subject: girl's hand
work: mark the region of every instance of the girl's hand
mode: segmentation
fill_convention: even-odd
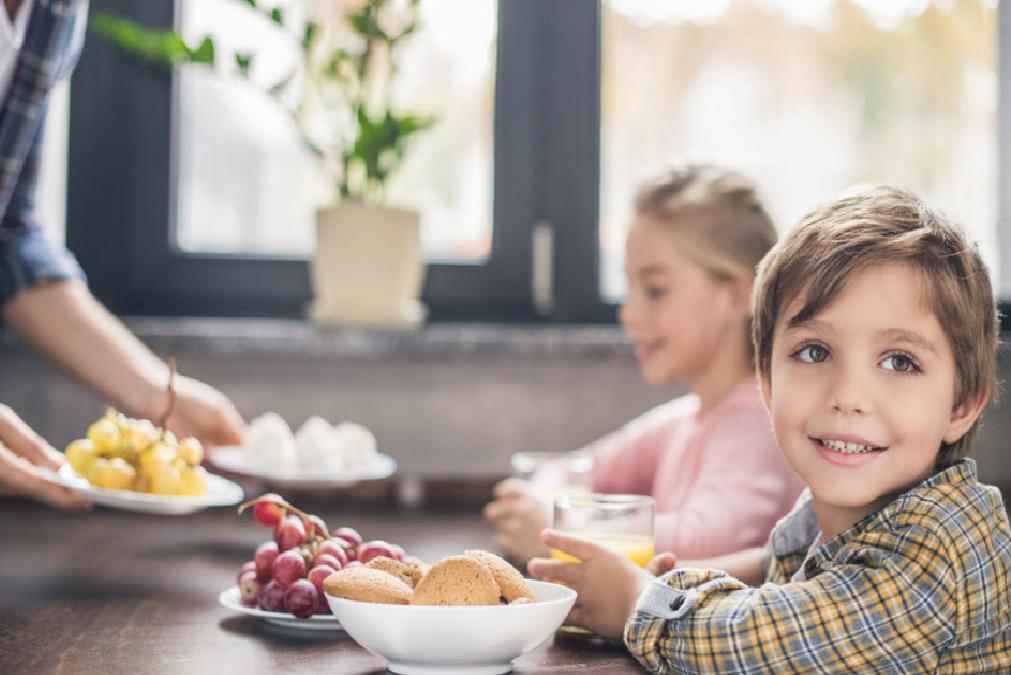
[[[506,479],[495,486],[493,493],[495,499],[484,507],[483,516],[498,527],[494,540],[496,546],[508,557],[522,566],[534,556],[546,556],[549,550],[541,543],[539,536],[542,530],[550,525],[551,504],[549,499],[544,495],[530,482],[517,479]]]
[[[592,542],[569,536],[550,529],[542,533],[541,540],[547,548],[560,550],[577,558],[583,562],[565,562],[537,557],[529,562],[528,571],[532,576],[562,583],[577,591],[576,602],[568,617],[567,622],[585,627],[604,637],[622,640],[625,623],[632,616],[639,596],[654,577],[649,571],[640,568],[623,556],[612,550]],[[657,556],[663,559],[658,569],[669,562],[673,568],[673,557]]]
[[[64,461],[64,457],[37,434],[8,407],[0,404],[0,482],[20,493],[61,508],[72,509],[85,509],[91,504],[86,499],[58,483],[53,473]]]

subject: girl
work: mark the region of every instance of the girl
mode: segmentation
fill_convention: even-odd
[[[627,296],[618,316],[633,343],[643,379],[654,386],[685,379],[693,393],[660,405],[581,450],[594,456],[593,492],[649,494],[656,499],[656,552],[674,552],[681,560],[721,555],[764,543],[777,519],[787,512],[804,486],[778,450],[755,380],[750,325],[751,292],[756,264],[775,242],[776,232],[751,183],[737,174],[710,166],[690,166],[667,173],[640,189],[626,245]],[[496,486],[493,501],[485,507],[485,516],[497,525],[496,545],[519,563],[546,552],[537,535],[550,524],[551,498],[531,482],[509,479]]]

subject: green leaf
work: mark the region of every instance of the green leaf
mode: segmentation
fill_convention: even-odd
[[[234,57],[237,67],[242,75],[248,76],[250,71],[254,55],[249,53],[235,53]]]
[[[308,21],[305,26],[302,45],[304,49],[308,49],[312,46],[313,39],[318,32],[319,26],[316,22]]]
[[[278,7],[276,7],[271,10],[270,15],[271,20],[278,25],[283,26],[284,24],[284,17],[282,9]]]
[[[198,47],[194,50],[190,51],[191,62],[213,65],[215,61],[215,49],[213,40],[210,36],[205,36]]]
[[[267,89],[267,93],[272,96],[278,96],[291,82],[295,76],[295,72],[290,73]]]
[[[184,63],[197,63],[214,65],[214,43],[210,37],[205,37],[197,48],[190,48],[179,34],[173,31],[147,29],[134,21],[122,18],[113,14],[98,12],[91,17],[91,27],[95,32],[108,38],[123,50],[154,64],[171,67]]]

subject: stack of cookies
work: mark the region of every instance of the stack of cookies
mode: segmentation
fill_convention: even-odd
[[[324,583],[326,594],[360,602],[438,606],[473,606],[529,603],[534,600],[531,590],[520,573],[507,562],[498,556],[483,550],[468,550],[462,555],[446,557],[433,565],[421,563],[405,563],[385,557],[377,557],[364,566],[343,569],[329,576]]]

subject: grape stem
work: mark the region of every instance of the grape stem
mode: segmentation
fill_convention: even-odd
[[[283,499],[277,498],[265,497],[261,496],[243,503],[238,507],[237,512],[240,516],[247,509],[260,503],[271,503],[282,509],[282,519],[287,516],[289,512],[299,516],[306,522],[310,523],[314,529],[322,528],[322,538],[327,539],[331,537],[326,526],[322,519],[317,518],[320,524],[319,526],[312,522],[313,514],[309,514],[295,507]]]

